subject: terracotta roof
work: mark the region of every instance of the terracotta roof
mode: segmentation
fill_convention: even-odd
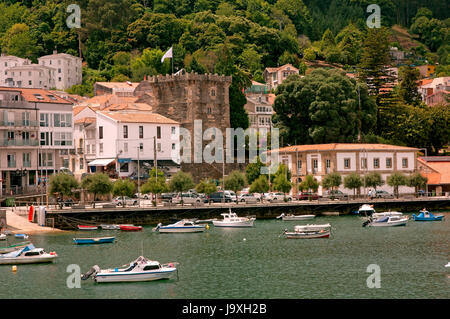
[[[147,112],[136,112],[130,113],[118,111],[111,112],[105,111],[99,111],[97,112],[108,117],[116,121],[124,123],[148,123],[171,124],[178,124],[178,122],[163,116],[159,114]]]
[[[114,104],[129,103],[133,103],[137,101],[138,97],[133,97],[135,96],[129,97],[125,97],[119,96],[112,94],[107,94],[103,95],[95,96],[86,100],[79,104],[82,105],[88,105],[92,107],[97,107],[104,108]]]
[[[54,94],[51,91],[42,89],[32,88],[26,88],[0,87],[0,91],[20,92],[23,98],[28,102],[46,103],[67,104],[73,104],[73,103]]]
[[[76,124],[89,124],[94,123],[96,122],[96,118],[94,117],[85,117],[80,119],[79,119],[74,122]]]
[[[345,151],[368,150],[378,150],[389,151],[393,150],[408,151],[416,151],[419,149],[408,147],[400,146],[384,144],[368,144],[346,143],[333,143],[331,144],[324,144],[302,145],[290,146],[278,149],[277,151],[280,153],[287,152],[293,152],[300,151],[298,152],[307,151]]]
[[[427,184],[431,185],[450,184],[450,158],[447,156],[435,156],[431,157],[424,157],[418,158],[418,162],[428,167],[426,168],[422,167],[420,171],[421,175],[428,178],[428,182]]]
[[[278,67],[268,67],[264,70],[267,70],[269,72],[276,72],[287,67],[289,67],[294,71],[298,71],[298,69],[292,65],[290,64],[285,64],[285,65]]]
[[[105,87],[112,88],[135,88],[141,83],[139,82],[131,82],[128,81],[124,82],[97,82],[94,84],[98,84]]]
[[[146,103],[115,103],[117,104],[112,104],[108,106],[103,109],[105,111],[119,111],[124,110],[143,111],[151,111],[152,107]]]

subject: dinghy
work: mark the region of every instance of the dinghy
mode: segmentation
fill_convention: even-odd
[[[98,228],[98,226],[84,225],[79,225],[77,226],[79,230],[97,230]]]
[[[77,244],[96,244],[109,243],[113,243],[115,239],[115,237],[99,237],[97,238],[73,238],[74,243]]]
[[[315,215],[295,215],[291,214],[285,215],[283,212],[281,215],[277,217],[277,219],[282,218],[283,221],[293,221],[306,220],[315,218]]]
[[[296,225],[293,232],[288,232],[286,228],[283,234],[289,239],[303,239],[324,238],[328,238],[331,233],[331,224],[324,224],[320,225],[306,225],[302,226]]]

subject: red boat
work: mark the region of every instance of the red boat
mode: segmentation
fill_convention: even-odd
[[[125,231],[140,231],[144,228],[142,226],[126,225],[120,225],[120,230]]]
[[[80,225],[77,226],[79,230],[97,230],[98,228],[98,226],[81,225]]]

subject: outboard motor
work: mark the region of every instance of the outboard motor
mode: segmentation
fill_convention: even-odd
[[[159,225],[158,223],[156,227],[151,230],[153,231],[158,231],[162,225],[162,223],[159,223]]]
[[[96,265],[92,267],[88,272],[81,276],[81,280],[86,280],[92,275],[94,275],[100,271],[100,269],[98,265]]]

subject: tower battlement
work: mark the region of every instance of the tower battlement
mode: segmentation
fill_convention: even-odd
[[[162,82],[183,81],[205,81],[224,82],[228,82],[231,84],[232,80],[232,76],[226,76],[215,74],[199,74],[196,72],[187,73],[189,72],[185,72],[178,74],[171,74],[161,75],[161,74],[149,77],[143,81],[154,83]]]

